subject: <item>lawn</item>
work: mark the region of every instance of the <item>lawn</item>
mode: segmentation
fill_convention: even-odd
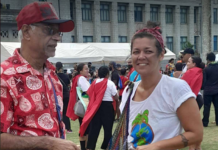
[[[210,123],[208,127],[204,128],[204,136],[202,144],[202,150],[218,150],[218,128],[215,124],[211,124],[211,122],[215,120],[215,115],[213,106],[210,113]],[[73,132],[74,133],[67,134],[67,139],[72,141],[78,145],[79,146],[78,132],[79,130],[79,123],[78,121],[72,122],[71,120],[71,125]],[[101,150],[100,148],[103,140],[103,136],[104,134],[102,129],[101,132],[99,136],[96,148],[96,150]],[[181,150],[188,150],[188,148],[185,148]],[[203,111],[203,107],[201,110],[201,115]],[[116,122],[114,125],[114,130],[116,126]]]

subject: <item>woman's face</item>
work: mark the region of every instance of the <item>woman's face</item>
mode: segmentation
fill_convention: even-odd
[[[158,51],[155,45],[156,40],[155,39],[143,38],[138,38],[134,40],[132,48],[132,63],[135,70],[142,76],[158,72],[159,73],[160,66],[160,61],[163,60],[164,56],[164,50],[158,57]]]
[[[194,64],[192,59],[191,56],[188,60],[187,65],[187,69],[190,69],[196,67],[196,66],[195,62]]]
[[[87,77],[88,77],[89,71],[89,69],[87,65],[84,65],[83,68],[82,72],[81,70],[80,73],[81,75]]]

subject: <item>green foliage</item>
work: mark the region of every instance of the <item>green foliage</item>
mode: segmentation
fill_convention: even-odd
[[[189,42],[186,42],[183,47],[183,51],[184,50],[188,48],[193,48],[195,46],[193,45]]]

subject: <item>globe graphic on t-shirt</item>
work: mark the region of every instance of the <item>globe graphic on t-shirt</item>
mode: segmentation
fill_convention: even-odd
[[[153,141],[154,135],[153,131],[151,127],[148,123],[148,116],[149,112],[150,111],[146,110],[142,113],[144,114],[138,114],[134,120],[133,119],[132,125],[132,129],[131,136],[133,139],[131,143],[132,143],[135,148],[138,146],[150,144]]]

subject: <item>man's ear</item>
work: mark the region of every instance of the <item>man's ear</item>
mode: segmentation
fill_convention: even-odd
[[[32,28],[28,25],[24,24],[21,29],[23,35],[23,39],[28,40],[30,40],[30,35],[29,30]]]

